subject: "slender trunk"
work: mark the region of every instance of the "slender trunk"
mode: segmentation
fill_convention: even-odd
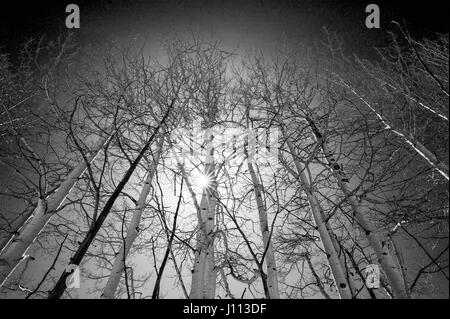
[[[176,153],[173,149],[173,145],[169,140],[169,145],[172,151],[172,154],[177,164],[178,169],[179,169],[183,179],[185,182],[189,192],[192,198],[194,205],[196,209],[198,220],[200,220],[201,219],[200,214],[200,206],[198,203],[195,192],[189,178],[188,174],[187,174],[183,164]]]
[[[180,160],[177,154],[173,149],[173,145],[169,140],[170,147],[172,151],[172,155],[173,155],[176,161],[178,167],[182,176],[182,178],[185,182],[189,192],[192,198],[197,214],[197,219],[201,221],[201,211],[200,206],[198,202],[192,185],[184,167],[184,165]],[[187,300],[189,299],[189,295],[184,284],[182,280],[181,272],[178,266],[172,249],[170,251],[172,260],[183,290],[183,293]]]
[[[265,296],[269,299],[280,299],[278,284],[277,268],[272,243],[270,239],[271,235],[268,224],[268,220],[266,208],[263,201],[262,196],[263,187],[260,182],[255,172],[252,164],[248,158],[247,159],[248,167],[252,180],[254,188],[257,206],[259,215],[260,229],[262,234],[265,252],[264,256],[266,260],[267,286],[269,296]]]
[[[125,267],[125,261],[132,246],[134,241],[138,235],[138,231],[142,213],[145,208],[147,198],[150,192],[153,179],[161,155],[164,138],[162,135],[159,142],[151,164],[150,165],[145,183],[142,189],[130,222],[126,236],[117,254],[106,285],[101,296],[103,299],[112,299],[118,286]]]
[[[307,196],[308,200],[316,226],[317,231],[318,231],[327,256],[328,260],[337,288],[342,299],[351,299],[352,297],[348,282],[331,238],[331,230],[328,223],[324,221],[322,209],[315,195],[312,190],[305,173],[298,159],[298,156],[292,143],[289,139],[287,139],[285,134],[283,134],[286,140],[290,152],[293,158],[299,180],[305,193]]]
[[[172,261],[176,272],[184,295],[186,299],[189,299],[189,295],[186,288],[184,283],[183,280],[180,268],[178,267],[175,256],[173,252],[173,250],[171,247],[170,252]]]
[[[415,139],[412,135],[394,126],[388,119],[384,117],[366,100],[351,87],[345,82],[341,78],[341,83],[346,87],[368,107],[377,117],[380,121],[384,125],[386,130],[388,130],[392,132],[398,136],[407,144],[434,169],[440,173],[448,182],[449,179],[449,169],[448,165],[442,162],[430,151],[422,144]]]
[[[200,214],[198,222],[199,228],[197,235],[197,244],[195,253],[194,266],[192,274],[191,289],[189,299],[213,299],[215,295],[217,273],[214,267],[215,262],[214,255],[214,237],[215,217],[217,186],[217,182],[215,174],[215,165],[213,157],[214,151],[212,147],[212,142],[213,136],[209,136],[208,129],[205,133],[205,141],[210,145],[206,147],[207,151],[204,174],[210,179],[209,185],[205,186],[202,192],[202,198],[200,202]]]
[[[443,119],[448,122],[449,121],[447,116],[427,105],[421,102],[416,98],[412,96],[403,90],[400,89],[391,84],[386,81],[379,78],[374,75],[369,71],[364,63],[358,59],[357,60],[359,64],[362,67],[366,73],[374,79],[380,82],[381,85],[383,85],[387,86],[396,91],[399,92],[408,99],[409,99],[416,103],[422,108],[427,111]]]
[[[377,299],[377,297],[374,292],[374,289],[378,289],[376,288],[367,288],[366,283],[366,279],[358,265],[358,264],[355,259],[355,257],[352,253],[352,252],[345,248],[343,248],[350,261],[359,277],[363,285],[362,289],[366,288],[365,289],[371,299]]]
[[[17,235],[24,226],[31,216],[36,208],[37,205],[33,205],[32,207],[27,208],[27,210],[21,214],[18,218],[11,223],[10,230],[5,234],[3,234],[1,239],[0,240],[0,254],[2,253],[5,248],[10,242],[14,235]]]
[[[353,273],[348,269],[346,259],[345,253],[334,232],[330,232],[330,236],[339,259],[341,264],[342,269],[345,271],[347,280],[349,284],[349,287],[353,297],[354,298],[356,299],[356,297],[358,289],[359,289],[355,279],[355,274],[351,274]],[[365,299],[363,295],[362,299]],[[361,295],[359,293],[360,297],[361,299]],[[325,220],[324,215],[323,218]],[[357,271],[355,268],[355,272]]]
[[[92,163],[99,152],[109,140],[110,136],[107,136],[100,139],[96,144],[91,152],[86,155],[86,159],[81,161],[68,175],[55,192],[46,198],[39,198],[37,206],[22,228],[16,235],[11,238],[9,244],[6,245],[0,254],[0,287],[5,283],[9,276],[14,270],[26,254],[30,245],[34,242],[49,220],[62,204],[70,192],[72,188],[85,171],[88,165]]]
[[[90,245],[103,224],[116,200],[119,196],[144,155],[150,147],[161,126],[165,125],[165,122],[175,102],[173,99],[161,121],[149,139],[133,162],[131,164],[129,168],[116,188],[105,204],[105,205],[98,217],[93,226],[88,232],[75,253],[70,260],[70,263],[79,266]],[[60,299],[66,288],[66,280],[70,273],[65,270],[49,294],[48,299]]]
[[[230,299],[235,299],[235,298],[231,292],[230,289],[227,278],[226,277],[225,273],[223,269],[224,268],[220,268],[219,273],[220,271],[222,282],[223,282],[223,286],[225,290],[226,293],[225,297],[230,297]]]
[[[316,283],[319,289],[323,296],[327,299],[331,299],[331,298],[324,288],[324,286],[321,281],[320,278],[316,272],[312,263],[311,258],[309,254],[307,254],[306,253],[305,258],[307,261],[309,267],[316,281]]]
[[[396,254],[398,262],[400,266],[401,274],[403,278],[404,288],[405,286],[406,299],[410,299],[411,297],[411,293],[409,287],[409,283],[407,275],[407,269],[401,250],[395,241],[394,237],[398,230],[398,228],[397,228],[389,234],[389,237],[393,246],[394,253]]]
[[[176,230],[179,211],[182,198],[183,186],[183,178],[181,181],[180,192],[174,217],[172,228],[169,235],[168,225],[165,220],[163,220],[164,216],[161,216],[161,220],[163,221],[163,227],[164,227],[168,242],[164,257],[158,272],[157,273],[157,277],[153,291],[152,295],[152,299],[159,299],[160,284],[169,255],[172,250],[172,245]]]
[[[351,207],[356,220],[358,224],[365,233],[370,245],[374,251],[385,273],[389,283],[393,291],[394,298],[398,298],[403,299],[407,297],[401,273],[388,247],[388,243],[379,239],[376,233],[376,229],[371,222],[366,216],[354,195],[348,189],[345,181],[342,177],[341,167],[332,156],[330,151],[327,149],[327,145],[325,141],[323,141],[323,137],[319,130],[311,118],[307,118],[308,121],[326,159],[328,165],[341,190],[346,198]]]

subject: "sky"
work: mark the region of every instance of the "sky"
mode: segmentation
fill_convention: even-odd
[[[113,0],[91,1],[59,1],[43,0],[41,1],[15,1],[0,11],[0,42],[8,53],[16,53],[21,42],[31,36],[37,37],[43,34],[52,37],[67,30],[64,23],[66,15],[65,8],[68,3],[75,3],[80,7],[81,19],[81,27],[75,31],[80,42],[84,44],[101,42],[110,39],[128,41],[138,38],[153,41],[174,33],[183,36],[201,35],[210,37],[232,48],[254,46],[263,49],[273,48],[285,44],[293,47],[300,42],[310,42],[318,39],[324,26],[330,30],[338,32],[353,50],[362,54],[370,54],[370,48],[384,43],[387,30],[394,29],[390,21],[394,20],[405,23],[412,35],[422,36],[431,34],[435,31],[448,31],[448,3],[434,0],[425,2],[396,1],[373,1],[380,7],[381,17],[381,29],[366,29],[364,22],[366,17],[365,8],[371,1],[327,0],[297,0],[268,1],[264,0],[242,1],[209,1],[203,0],[185,1],[181,0],[155,1],[119,1]]]

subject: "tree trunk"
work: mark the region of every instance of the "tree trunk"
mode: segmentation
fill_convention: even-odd
[[[412,136],[406,132],[394,126],[388,119],[384,117],[367,101],[351,87],[345,82],[341,78],[341,83],[346,87],[368,107],[377,117],[383,124],[386,130],[388,130],[392,132],[398,136],[407,144],[423,159],[434,169],[440,173],[448,182],[449,179],[449,169],[448,165],[442,162],[430,151],[422,144],[419,142]]]
[[[92,163],[98,153],[110,139],[110,135],[100,139],[96,144],[91,152],[86,155],[86,160],[82,160],[69,174],[54,193],[46,198],[39,198],[37,206],[22,228],[10,241],[4,248],[0,255],[0,287],[4,284],[9,276],[14,270],[25,255],[30,245],[34,242],[49,220],[62,204],[70,192],[72,188],[85,171],[88,165]]]
[[[216,198],[217,192],[217,182],[215,174],[215,165],[213,156],[214,152],[212,145],[213,136],[209,136],[208,129],[205,133],[205,141],[210,145],[206,147],[207,151],[204,173],[209,178],[210,182],[202,191],[202,198],[200,202],[200,213],[198,217],[199,230],[197,234],[197,244],[195,253],[194,266],[192,274],[191,289],[189,299],[212,299],[215,297],[216,281],[217,274],[215,269],[214,248],[215,211],[217,202]]]
[[[145,208],[147,198],[150,192],[152,183],[160,158],[162,150],[164,138],[162,135],[153,158],[153,161],[150,165],[145,183],[142,189],[130,222],[126,236],[117,254],[106,285],[100,298],[108,299],[112,299],[119,284],[122,273],[125,267],[125,262],[128,254],[134,241],[138,235],[138,229],[142,213]]]
[[[366,235],[370,245],[374,251],[385,273],[389,283],[393,291],[394,297],[402,299],[407,298],[407,296],[400,271],[388,247],[388,241],[381,242],[376,233],[376,229],[371,222],[365,215],[361,207],[353,194],[349,191],[345,182],[343,182],[340,172],[340,166],[332,156],[328,149],[325,141],[323,141],[323,137],[319,130],[311,118],[307,118],[318,143],[321,148],[330,169],[340,188],[351,207],[358,225],[360,226]]]
[[[33,213],[37,206],[37,203],[35,207],[34,205],[30,207],[24,212],[15,220],[13,221],[11,226],[9,228],[11,229],[5,234],[3,234],[0,240],[0,254],[2,253],[5,248],[10,242],[14,235],[19,233],[22,227],[26,224],[30,217]]]
[[[319,276],[315,270],[311,260],[309,253],[305,254],[305,258],[312,273],[312,274],[316,281],[316,283],[319,289],[323,296],[327,299],[332,299],[326,291],[324,286],[321,281]]]
[[[293,158],[297,172],[299,181],[301,184],[303,189],[307,196],[314,220],[327,256],[328,260],[337,288],[342,299],[351,299],[352,297],[348,282],[331,238],[331,230],[328,223],[323,220],[323,214],[322,209],[317,199],[312,190],[308,180],[298,160],[298,156],[292,143],[282,132],[285,138],[290,152]]]
[[[266,208],[263,201],[262,196],[263,187],[260,182],[255,172],[252,164],[248,158],[247,159],[248,167],[252,180],[254,188],[256,200],[259,216],[260,227],[263,239],[264,247],[266,263],[267,280],[267,284],[269,296],[265,296],[269,299],[280,299],[278,284],[277,267],[272,244],[271,240],[271,233],[268,224],[268,220]]]
[[[172,244],[174,239],[177,226],[177,221],[180,208],[181,200],[182,200],[184,180],[181,179],[180,193],[177,204],[173,221],[172,229],[170,231],[164,217],[165,216],[161,216],[162,223],[166,234],[167,240],[167,246],[163,260],[159,269],[157,272],[157,277],[153,291],[152,295],[152,299],[159,299],[160,285],[162,278],[170,253],[173,252],[172,248]]]
[[[150,147],[155,137],[160,129],[165,123],[175,102],[175,98],[171,103],[161,121],[147,142],[134,160],[118,185],[105,204],[105,205],[98,217],[93,226],[88,232],[75,253],[70,260],[70,264],[79,266],[83,258],[108,215],[116,200],[119,196],[144,155]],[[66,280],[70,273],[65,270],[49,294],[48,299],[60,299],[66,288]]]
[[[346,274],[347,282],[348,280],[350,290],[352,294],[352,298],[356,299],[358,294],[359,297],[358,299],[367,299],[368,295],[363,292],[361,295],[362,290],[357,294],[356,292],[360,289],[355,279],[355,274],[352,274],[348,269],[346,261],[345,253],[340,244],[335,233],[334,232],[329,234],[333,243],[333,245],[339,258],[342,268]],[[355,272],[357,271],[355,268]]]

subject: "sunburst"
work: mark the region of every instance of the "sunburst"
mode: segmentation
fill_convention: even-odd
[[[202,188],[206,188],[210,186],[211,182],[211,180],[209,176],[204,174],[199,174],[197,178],[196,179],[196,184]]]

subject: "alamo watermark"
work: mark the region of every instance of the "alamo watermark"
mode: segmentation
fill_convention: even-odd
[[[80,288],[80,273],[79,266],[74,264],[70,264],[66,267],[65,272],[69,273],[69,274],[65,281],[67,290],[68,289],[74,288],[76,289]]]
[[[380,270],[378,265],[376,264],[369,264],[364,270],[366,278],[365,279],[365,283],[367,288],[374,289],[380,288]]]
[[[366,27],[370,29],[374,28],[379,29],[380,27],[380,9],[378,5],[374,4],[370,4],[366,6],[365,11],[365,12],[370,14],[366,17],[365,23]]]
[[[68,13],[65,20],[65,24],[68,29],[76,29],[80,28],[80,9],[78,5],[74,4],[68,4],[66,7],[65,12]],[[376,4],[368,4],[365,9],[365,12],[370,14],[366,18],[365,23],[366,27],[370,29],[375,28],[380,28],[380,7]]]
[[[274,166],[278,165],[279,146],[279,128],[247,128],[239,125],[229,124],[214,125],[214,126],[203,130],[201,126],[201,121],[194,121],[192,129],[182,128],[177,128],[171,132],[172,150],[183,165],[187,161],[193,161],[210,157],[214,160],[219,160],[223,162],[230,162],[235,160],[244,159],[253,164],[257,164],[263,166]]]
[[[70,4],[66,6],[65,12],[70,14],[66,15],[65,24],[68,29],[70,29],[76,28],[76,29],[80,28],[80,10],[78,5],[74,4]]]

